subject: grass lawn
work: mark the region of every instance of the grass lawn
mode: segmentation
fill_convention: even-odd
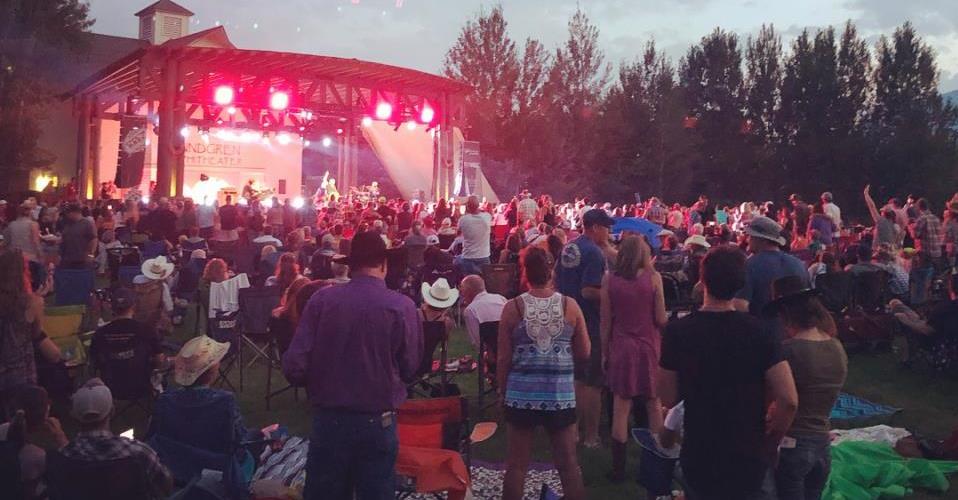
[[[898,368],[890,353],[862,353],[849,356],[849,377],[844,390],[871,401],[905,409],[893,419],[892,425],[906,428],[923,436],[943,438],[958,424],[958,381],[937,379]],[[264,397],[266,380],[264,364],[257,363],[245,370],[244,389],[238,396],[248,426],[264,426],[274,423],[286,425],[294,435],[309,435],[311,419],[309,406],[302,390],[298,402],[294,400],[292,390],[273,399],[270,410],[266,410]],[[580,449],[579,458],[590,499],[644,499],[644,491],[632,480],[617,485],[606,482],[605,475],[612,465],[608,447],[597,450]],[[471,373],[458,376],[455,381],[470,400],[471,421],[499,421],[498,409],[490,408],[478,415],[476,410],[477,374]],[[484,460],[502,462],[505,456],[505,431],[503,426],[490,440],[473,447],[474,456]],[[466,354],[476,355],[463,330],[456,330],[450,343],[450,359]],[[118,431],[136,425],[139,430],[143,424],[143,414],[133,410],[113,424]],[[549,462],[548,441],[541,430],[536,441],[534,460]],[[958,498],[958,474],[952,480],[952,490],[945,495],[915,494],[909,498],[922,499]],[[638,463],[638,447],[630,443],[628,471],[634,476]],[[193,321],[191,316],[177,334],[182,340],[192,335]],[[280,373],[274,373],[274,388],[286,386]],[[238,375],[234,370],[231,379],[238,389]],[[602,424],[605,430],[604,439],[608,442],[608,421]]]

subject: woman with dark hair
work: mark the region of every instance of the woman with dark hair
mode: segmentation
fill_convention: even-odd
[[[835,337],[837,330],[833,317],[817,298],[815,291],[805,286],[801,278],[790,276],[773,282],[773,301],[765,308],[777,316],[784,328],[783,354],[791,369],[798,394],[799,403],[797,413],[781,444],[778,464],[775,470],[775,480],[778,498],[786,500],[820,498],[830,472],[830,413],[844,384],[847,373],[847,357],[842,345]]]
[[[434,214],[433,220],[438,221],[442,221],[444,218],[451,217],[451,210],[448,205],[447,201],[443,198],[440,198],[434,210],[433,216]]]
[[[280,258],[274,275],[270,277],[266,280],[266,286],[279,286],[281,290],[285,292],[294,281],[302,276],[297,261],[295,254],[287,252],[283,254]]]
[[[663,423],[661,404],[655,391],[661,341],[659,329],[667,325],[667,316],[661,275],[653,267],[650,248],[642,237],[630,236],[622,241],[612,273],[606,273],[600,290],[601,300],[600,328],[603,348],[603,365],[606,369],[608,385],[614,397],[612,421],[612,448],[613,464],[610,478],[613,482],[625,480],[626,447],[628,439],[628,420],[634,398],[641,398],[645,405],[650,429],[653,433],[660,433]]]
[[[519,232],[515,231],[508,236],[506,240],[505,247],[500,254],[499,263],[504,264],[517,264],[519,261],[519,256],[522,249],[522,244],[523,240]]]
[[[17,250],[0,253],[0,404],[5,407],[13,391],[23,385],[37,385],[37,377],[35,351],[47,362],[56,363],[60,358],[60,350],[43,332],[40,326],[44,307],[42,295],[32,293],[29,271],[23,253]],[[41,291],[50,285],[41,286]]]
[[[529,247],[523,253],[521,259],[523,277],[530,287],[529,291],[510,301],[503,308],[498,337],[497,381],[500,401],[503,406],[507,429],[507,471],[504,479],[502,499],[511,500],[523,499],[523,488],[536,426],[543,426],[549,435],[555,460],[566,499],[580,500],[585,497],[583,482],[576,458],[576,405],[574,383],[574,360],[589,360],[591,347],[583,315],[576,302],[555,291],[553,283],[554,261],[548,252],[538,247]]]

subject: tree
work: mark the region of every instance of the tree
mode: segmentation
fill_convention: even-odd
[[[548,140],[542,143],[548,145],[537,165],[541,179],[552,184],[545,187],[562,194],[591,189],[588,184],[575,185],[570,183],[582,180],[585,169],[592,164],[596,147],[598,109],[608,84],[611,67],[604,62],[605,55],[598,45],[599,31],[582,10],[577,10],[568,23],[568,37],[562,47],[556,49],[552,65],[543,89],[544,127],[542,131]]]
[[[49,165],[56,159],[36,146],[41,133],[39,123],[45,108],[55,96],[37,75],[44,62],[34,51],[38,43],[81,53],[86,47],[83,34],[94,22],[87,17],[89,6],[76,0],[6,0],[0,7],[0,139],[0,173],[4,171],[8,186],[26,185],[23,180],[30,169]]]
[[[700,153],[701,159],[694,172],[694,188],[702,192],[709,191],[724,197],[734,198],[742,196],[752,190],[752,186],[743,180],[747,177],[750,160],[745,148],[743,111],[745,107],[743,85],[742,56],[737,35],[716,28],[711,34],[702,38],[699,44],[691,47],[679,65],[679,80],[684,92],[689,113],[697,119],[693,133],[699,135],[701,140]]]
[[[764,143],[774,143],[777,139],[774,129],[775,117],[779,104],[779,94],[782,77],[782,49],[781,40],[771,25],[763,25],[756,39],[749,37],[746,54],[746,77],[745,81],[746,117],[750,122],[752,133]]]
[[[922,193],[936,200],[944,199],[956,179],[955,166],[958,162],[955,131],[958,124],[958,113],[952,105],[944,102],[937,87],[939,74],[932,49],[919,38],[910,22],[896,30],[891,40],[883,36],[877,44],[877,66],[874,71],[875,95],[870,141],[874,152],[873,184],[892,190]]]

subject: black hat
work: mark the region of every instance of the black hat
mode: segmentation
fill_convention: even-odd
[[[590,209],[583,215],[583,226],[588,227],[596,225],[599,225],[611,228],[615,223],[615,220],[606,213],[605,210],[599,209]]]
[[[817,296],[820,292],[809,287],[803,277],[793,275],[781,278],[773,282],[772,287],[771,301],[764,307],[763,312],[773,314],[777,312],[778,308],[785,304],[793,301]]]
[[[79,204],[75,203],[67,203],[63,208],[63,213],[66,214],[77,212],[82,212],[82,208]]]
[[[384,262],[387,257],[387,250],[385,242],[379,233],[372,231],[368,231],[355,235],[351,242],[349,255],[333,259],[334,262],[347,265],[354,268],[372,266]]]

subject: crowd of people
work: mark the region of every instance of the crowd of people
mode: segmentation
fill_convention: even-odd
[[[862,202],[871,220],[850,221],[826,191],[812,204],[795,194],[785,203],[715,204],[704,195],[688,207],[654,199],[616,206],[583,198],[564,203],[522,192],[505,204],[476,199],[430,203],[382,197],[368,201],[321,195],[307,204],[225,198],[221,204],[166,199],[86,202],[28,198],[14,205],[0,200],[0,398],[7,423],[0,427],[0,440],[16,450],[22,498],[40,498],[62,486],[63,464],[130,459],[142,468],[149,494],[158,497],[189,481],[190,465],[214,455],[230,458],[224,498],[232,498],[247,486],[270,431],[246,428],[233,393],[217,388],[222,360],[241,346],[219,336],[216,324],[238,310],[236,290],[255,286],[276,289],[281,299],[270,320],[288,382],[306,388],[313,412],[304,498],[386,498],[394,496],[398,410],[411,393],[409,384],[432,365],[432,352],[423,352],[426,335],[447,339],[460,319],[468,338],[496,390],[507,435],[503,499],[522,498],[535,428],[546,429],[566,499],[586,498],[576,447],[602,448],[603,401],[609,401],[611,482],[626,479],[630,415],[646,423],[661,453],[679,453],[686,498],[818,498],[827,481],[829,413],[845,381],[848,363],[840,336],[840,316],[828,308],[825,286],[831,275],[882,274],[888,299],[915,323],[926,342],[958,352],[957,312],[958,193],[938,217],[924,198],[891,199],[879,209],[866,186]],[[97,311],[88,353],[96,375],[72,394],[72,413],[80,431],[70,440],[50,411],[51,401],[74,392],[68,377],[69,356],[43,332],[44,300],[66,285],[53,279],[65,271],[86,271],[112,282]],[[119,402],[144,396],[153,401],[149,428],[141,441],[113,435],[109,424]],[[176,343],[174,332],[197,302],[209,325],[183,344]],[[631,217],[652,222],[653,233],[620,224]],[[482,342],[483,329],[498,324],[495,343]],[[502,281],[491,273],[513,269]]]

